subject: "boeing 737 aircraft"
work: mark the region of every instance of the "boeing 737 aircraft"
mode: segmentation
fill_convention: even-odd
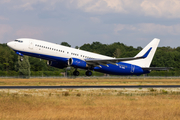
[[[22,56],[20,60],[23,60],[23,55],[26,55],[35,57],[47,60],[48,65],[58,68],[62,69],[68,66],[72,66],[72,67],[76,68],[73,74],[73,75],[78,76],[79,72],[77,68],[86,69],[86,73],[87,77],[92,75],[92,70],[108,74],[119,75],[138,75],[150,73],[151,70],[166,70],[170,68],[162,68],[150,67],[151,63],[160,40],[156,38],[151,41],[147,46],[134,57],[130,58],[115,58],[102,55],[73,48],[60,45],[40,40],[33,39],[27,38],[21,38],[7,43],[8,46],[15,51],[18,55]]]

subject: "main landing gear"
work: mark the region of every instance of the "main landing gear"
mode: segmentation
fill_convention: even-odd
[[[79,71],[77,71],[77,68],[73,73],[74,76],[79,76],[80,72],[79,74]],[[92,72],[88,70],[87,70],[85,74],[87,75],[85,76],[91,76],[92,74]]]
[[[86,76],[91,76],[92,74],[92,72],[88,70],[87,72],[86,70]]]
[[[74,76],[79,76],[79,71],[75,70],[73,73]]]

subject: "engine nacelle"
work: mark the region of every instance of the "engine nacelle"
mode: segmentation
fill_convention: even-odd
[[[80,59],[74,58],[70,58],[68,61],[68,65],[75,67],[82,68],[87,68],[88,67],[86,62]]]
[[[58,68],[62,69],[66,67],[68,67],[64,64],[59,62],[51,61],[47,61],[47,65]]]

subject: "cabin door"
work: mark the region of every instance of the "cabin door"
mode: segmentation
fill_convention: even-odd
[[[135,67],[135,65],[131,65],[131,73],[134,73]]]
[[[33,49],[33,44],[34,46],[33,41],[33,40],[29,40],[29,49]]]

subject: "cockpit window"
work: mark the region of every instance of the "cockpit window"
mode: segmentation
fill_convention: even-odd
[[[22,43],[24,41],[16,40],[15,41],[15,42],[19,42]]]

